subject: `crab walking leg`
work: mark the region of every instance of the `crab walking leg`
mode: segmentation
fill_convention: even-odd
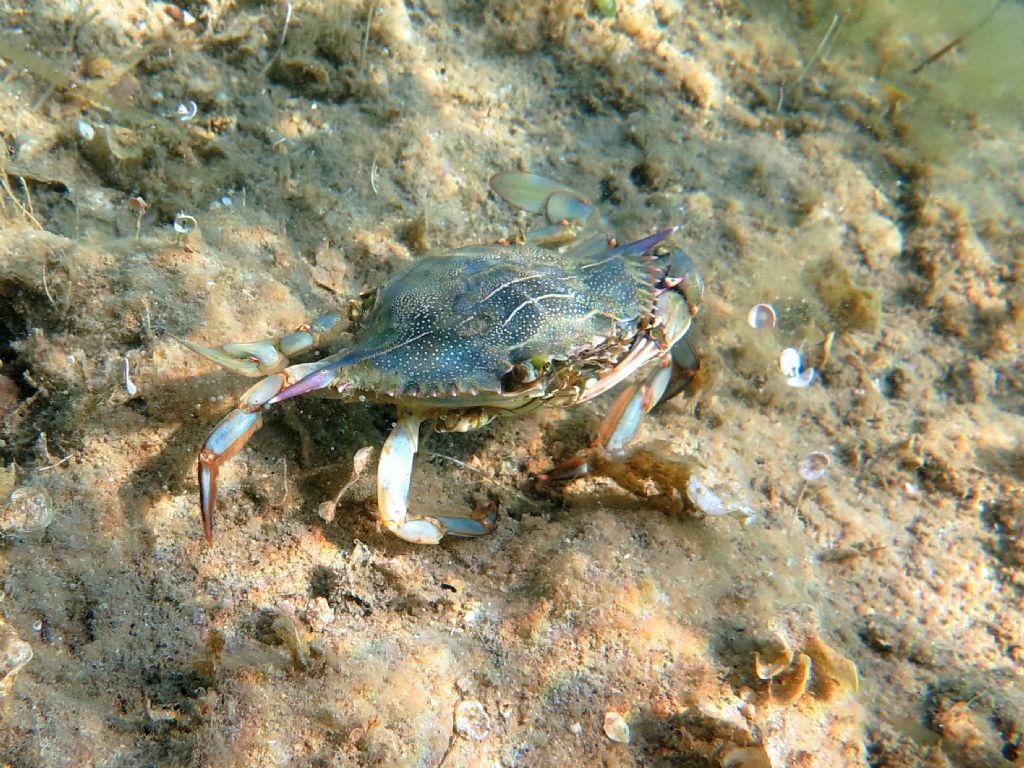
[[[630,384],[619,394],[606,415],[592,445],[606,450],[612,454],[622,454],[626,443],[634,436],[643,416],[664,400],[670,385],[680,377],[687,375],[687,371],[677,364],[670,355],[662,358],[657,367],[642,384]],[[583,454],[567,461],[540,478],[547,480],[567,480],[585,475],[589,472],[587,456]],[[679,388],[673,394],[678,393]]]
[[[289,357],[304,353],[319,345],[326,335],[336,329],[342,317],[341,313],[333,312],[322,316],[293,332],[279,337],[253,342],[231,343],[215,348],[182,339],[182,343],[193,351],[228,369],[250,376],[264,376],[281,372],[289,363]]]
[[[212,544],[214,515],[219,467],[243,448],[262,423],[262,411],[281,393],[296,382],[302,380],[328,366],[338,354],[318,362],[293,365],[256,383],[241,396],[238,407],[224,418],[213,431],[200,449],[198,461],[198,478],[200,493],[200,508],[205,539]]]
[[[414,456],[418,449],[419,428],[422,422],[421,417],[411,414],[400,414],[396,425],[384,444],[378,466],[378,516],[385,528],[406,541],[418,544],[437,544],[445,534],[467,537],[479,536],[488,533],[493,527],[496,517],[496,507],[470,517],[445,515],[423,516],[412,516],[408,514],[407,502]]]
[[[662,364],[640,385],[631,384],[617,397],[599,430],[595,443],[614,454],[621,454],[625,445],[635,434],[643,415],[649,412],[661,399],[672,377],[672,367],[669,361],[664,358]]]

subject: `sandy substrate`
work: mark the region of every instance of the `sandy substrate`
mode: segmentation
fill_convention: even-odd
[[[125,3],[0,5],[0,362],[0,763],[13,766],[928,766],[1024,766],[1024,401],[1020,355],[1024,317],[1022,88],[1006,79],[1023,68],[1024,9],[1009,3],[961,44],[915,73],[910,70],[981,18],[944,3],[922,24],[910,3],[812,4],[620,2],[614,19],[581,2],[318,2],[169,5]],[[427,250],[509,237],[540,223],[498,201],[486,184],[494,172],[519,169],[556,177],[592,197],[624,238],[679,223],[676,240],[701,267],[709,292],[691,335],[702,368],[692,388],[644,421],[630,461],[561,486],[534,477],[589,444],[608,400],[423,440],[410,502],[414,508],[463,511],[494,501],[502,517],[492,536],[415,548],[379,528],[371,468],[343,496],[330,523],[317,512],[349,480],[357,450],[382,445],[394,410],[303,398],[272,409],[247,449],[224,467],[216,543],[201,540],[194,466],[198,445],[251,382],[192,355],[174,337],[214,344],[278,335],[379,284]],[[808,388],[788,387],[777,363],[783,347],[797,347],[818,370]],[[709,517],[679,487],[694,477],[741,513]],[[759,301],[777,308],[775,330],[752,330],[746,314]],[[801,479],[799,461],[816,450],[832,460],[822,479]],[[180,211],[195,218],[199,230],[180,235],[170,225]],[[837,31],[814,56],[838,10]]]

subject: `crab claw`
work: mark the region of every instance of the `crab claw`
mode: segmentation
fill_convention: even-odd
[[[177,339],[187,348],[226,368],[248,376],[265,376],[279,372],[289,365],[289,358],[306,352],[322,343],[328,335],[333,335],[341,328],[341,313],[331,312],[320,317],[292,332],[279,337],[252,342],[231,343],[215,348],[184,339]]]
[[[213,532],[213,522],[219,467],[242,448],[262,424],[262,410],[265,404],[285,386],[286,376],[279,373],[261,380],[243,394],[238,407],[224,418],[206,440],[199,452],[198,468],[198,479],[200,491],[200,508],[204,533],[207,542],[212,544]]]
[[[448,515],[412,516],[408,514],[407,502],[414,456],[418,449],[418,434],[422,418],[411,414],[400,414],[398,422],[383,445],[378,466],[378,513],[381,524],[390,531],[404,540],[418,544],[436,544],[446,534],[463,537],[474,537],[488,533],[493,528],[497,515],[497,505],[490,505],[468,517]]]
[[[698,365],[692,350],[681,339],[672,350],[669,356],[663,357],[657,368],[640,384],[631,384],[621,391],[607,413],[599,429],[591,450],[598,449],[604,450],[613,455],[622,455],[628,442],[633,438],[643,416],[659,404],[678,394],[695,373]],[[537,476],[540,480],[565,481],[589,474],[588,451],[563,462],[547,473]]]
[[[212,543],[213,525],[219,469],[221,465],[243,448],[262,423],[262,413],[267,406],[278,401],[281,394],[288,391],[298,382],[307,381],[319,371],[331,365],[333,358],[325,358],[321,362],[293,365],[281,372],[260,380],[241,396],[238,407],[226,416],[213,431],[200,449],[197,468],[200,493],[200,509],[204,534],[208,543]],[[329,380],[316,387],[308,387],[306,391],[329,386]]]

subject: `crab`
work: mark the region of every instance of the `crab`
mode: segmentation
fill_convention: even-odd
[[[238,406],[219,423],[200,449],[197,468],[204,537],[212,543],[218,473],[221,465],[242,448],[260,426],[267,407],[309,392],[353,402],[391,403],[397,408],[397,421],[382,448],[377,471],[378,518],[383,527],[408,542],[438,543],[446,535],[474,537],[491,531],[496,519],[496,507],[460,515],[409,511],[407,500],[421,425],[428,421],[436,431],[462,432],[477,428],[500,416],[522,415],[545,406],[567,406],[585,402],[615,387],[643,368],[651,369],[644,382],[627,385],[612,404],[594,444],[615,455],[635,433],[641,416],[682,389],[697,364],[684,339],[703,298],[703,282],[688,255],[665,244],[676,227],[621,245],[608,235],[600,212],[575,190],[544,177],[525,173],[502,173],[491,178],[491,189],[513,206],[546,216],[548,224],[513,245],[503,241],[442,251],[416,261],[376,292],[350,302],[349,312],[332,311],[291,333],[273,339],[211,347],[185,340],[186,347],[236,373],[264,377],[241,396]],[[314,362],[290,364],[291,357],[336,344],[341,337],[352,342]],[[585,458],[563,464],[556,474],[566,478],[587,472]]]

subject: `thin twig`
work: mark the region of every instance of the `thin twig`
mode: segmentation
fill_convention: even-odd
[[[491,477],[483,470],[453,457],[446,455],[433,452],[428,452],[429,456],[446,460],[466,469],[476,473],[488,482],[500,488],[504,491],[516,497],[525,502],[535,506],[543,506],[531,499],[515,489],[497,481]]]
[[[284,48],[286,37],[292,16],[293,8],[293,4],[289,1],[286,5],[286,11],[284,24],[279,45],[279,48]]]
[[[795,86],[800,84],[808,73],[823,57],[834,39],[843,19],[843,13],[836,13],[829,27],[814,53],[802,69],[791,85]],[[776,112],[780,112],[783,107],[786,83],[781,86]]]
[[[286,507],[289,496],[289,490],[288,467],[287,458],[283,458],[283,481],[284,491],[279,506]]]
[[[373,17],[377,7],[377,0],[371,0],[367,15],[365,32],[360,57],[359,64],[360,70],[364,66],[367,53],[369,39]]]
[[[45,294],[51,305],[55,308],[57,307],[56,303],[51,294],[49,288],[47,278],[47,266],[44,260],[42,268],[42,280]]]
[[[72,453],[59,460],[51,464],[45,466],[37,467],[36,470],[40,472],[54,469],[68,463],[76,455]]]
[[[0,184],[23,216],[34,224],[37,228],[42,229],[42,225],[29,209],[18,199],[13,190],[6,172],[0,172]],[[23,177],[19,176],[23,185],[25,184]],[[30,205],[32,200],[28,197]]]
[[[981,20],[930,55],[917,65],[911,69],[911,74],[917,74],[927,66],[936,61],[961,43],[969,36],[986,24],[1003,4],[1006,0],[997,0],[996,4],[989,11]]]

